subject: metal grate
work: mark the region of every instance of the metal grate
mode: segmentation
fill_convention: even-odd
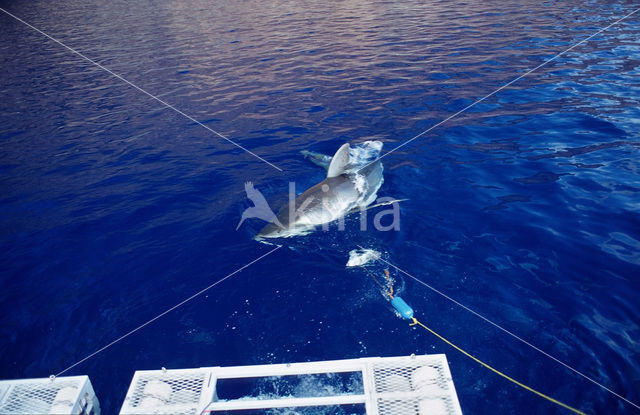
[[[444,355],[427,355],[373,360],[371,366],[374,383],[377,411],[381,415],[452,415],[461,413],[455,390],[448,366]]]
[[[455,403],[448,397],[441,397],[439,398],[407,399],[401,400],[388,400],[378,399],[377,406],[380,415],[441,415],[458,414]]]
[[[197,413],[203,399],[208,402],[213,398],[205,393],[210,389],[211,371],[206,369],[194,369],[163,371],[148,371],[136,372],[122,409],[121,414],[190,414]]]
[[[78,376],[52,379],[33,379],[9,381],[2,381],[0,387],[0,414],[73,414],[87,414],[93,411],[99,414],[99,406],[87,376]]]
[[[380,414],[391,415],[419,415],[418,407],[418,403],[416,399],[408,400],[386,400],[378,399],[377,404],[378,410]]]
[[[376,393],[393,392],[401,392],[431,390],[435,392],[441,389],[445,392],[448,388],[450,379],[444,371],[441,362],[435,362],[431,364],[425,364],[425,362],[408,362],[402,366],[398,366],[384,362],[380,364],[374,364],[374,377],[376,388]]]

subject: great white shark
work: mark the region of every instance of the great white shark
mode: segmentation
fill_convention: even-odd
[[[271,222],[266,225],[254,239],[281,238],[306,234],[313,230],[317,226],[329,223],[358,210],[367,208],[376,198],[376,194],[383,182],[383,168],[379,159],[362,166],[352,165],[350,154],[351,146],[347,143],[340,147],[331,160],[327,172],[327,177],[321,182],[310,188],[288,203]],[[382,143],[377,142],[379,149]]]

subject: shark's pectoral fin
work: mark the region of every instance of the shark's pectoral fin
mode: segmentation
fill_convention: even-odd
[[[338,150],[333,157],[329,166],[327,174],[327,178],[336,177],[344,173],[348,169],[349,163],[349,152],[350,148],[349,143],[344,143]]]

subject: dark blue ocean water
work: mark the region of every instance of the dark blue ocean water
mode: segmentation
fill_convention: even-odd
[[[332,153],[346,141],[381,140],[388,151],[638,7],[635,1],[541,2],[415,1],[247,2],[0,1],[4,8],[281,168],[281,173],[8,16],[0,12],[0,378],[44,377],[63,369],[271,249],[251,239],[263,223],[253,220],[234,230],[247,203],[243,184],[250,180],[277,207],[285,201],[289,180],[301,190],[322,180],[324,172],[301,157],[300,150]],[[425,332],[414,329],[395,316],[373,282],[363,272],[346,269],[347,253],[358,245],[380,250],[386,259],[631,400],[640,403],[640,15],[635,15],[383,159],[386,179],[378,195],[403,198],[399,232],[360,231],[357,219],[347,220],[347,231],[318,232],[295,241],[65,374],[89,374],[106,415],[118,412],[134,370],[271,363],[446,352],[465,414],[561,414],[567,412],[489,372]],[[529,385],[590,413],[637,413],[636,409],[396,271],[397,287],[424,323],[484,360]]]

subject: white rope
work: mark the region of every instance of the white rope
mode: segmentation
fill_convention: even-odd
[[[195,298],[234,275],[238,273],[272,253],[281,248],[281,246],[277,246],[277,247],[256,259],[241,267],[217,281],[179,303],[170,308],[148,321],[132,330],[108,344],[63,370],[55,375],[56,378],[61,375],[80,364],[98,354],[129,336],[172,311]]]
[[[546,352],[537,347],[496,323],[487,318],[426,283],[416,277],[401,269],[395,265],[382,258],[377,259],[392,267],[403,274],[409,277],[443,297],[495,327],[506,333],[528,346],[539,352],[558,363],[603,389],[614,395],[620,399],[640,410],[640,406],[624,397],[581,372]]]
[[[160,103],[166,107],[174,111],[225,140],[262,161],[274,168],[282,172],[283,170],[234,141],[200,122],[177,108],[154,95],[107,68],[78,51],[30,24],[22,19],[16,16],[1,7],[0,11],[1,11],[27,26],[70,51],[122,81]]]

